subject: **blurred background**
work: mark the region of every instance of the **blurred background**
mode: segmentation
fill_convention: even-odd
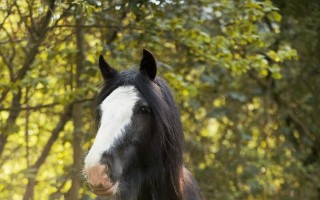
[[[100,53],[116,69],[138,68],[143,48],[151,50],[157,59],[160,73],[168,82],[180,107],[185,134],[185,164],[195,176],[207,200],[233,200],[244,199],[265,200],[296,199],[320,200],[320,0],[142,0],[123,1],[81,0],[2,0],[0,7],[0,200],[95,199],[81,174],[84,156],[92,144],[95,135],[94,114],[94,99],[102,82],[97,63]]]

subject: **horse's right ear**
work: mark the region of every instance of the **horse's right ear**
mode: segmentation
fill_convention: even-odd
[[[117,73],[118,72],[107,63],[102,55],[100,55],[99,58],[99,67],[102,75],[104,79],[110,78],[111,77]]]

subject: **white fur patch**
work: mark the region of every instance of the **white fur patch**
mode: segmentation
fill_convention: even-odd
[[[134,86],[121,86],[115,90],[102,102],[100,106],[101,114],[101,119],[100,126],[98,131],[93,145],[90,150],[85,159],[85,168],[93,167],[99,164],[101,159],[102,154],[106,151],[113,145],[114,141],[122,135],[124,127],[130,123],[132,114],[133,112],[133,108],[138,100],[138,92]]]

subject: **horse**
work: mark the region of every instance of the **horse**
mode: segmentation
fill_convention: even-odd
[[[97,195],[111,198],[117,200],[199,200],[203,199],[199,186],[188,170],[183,165],[183,147],[184,139],[178,107],[174,100],[171,90],[165,80],[157,75],[156,59],[150,51],[144,49],[139,70],[128,70],[119,72],[108,64],[102,56],[99,57],[99,66],[104,82],[101,90],[96,99],[96,119],[99,124],[94,142],[84,160],[84,171],[86,179],[93,193]]]

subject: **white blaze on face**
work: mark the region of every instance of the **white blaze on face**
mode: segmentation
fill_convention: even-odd
[[[124,127],[130,123],[134,107],[138,99],[138,93],[134,86],[121,86],[115,90],[101,103],[100,107],[101,115],[101,119],[100,126],[98,131],[93,145],[90,150],[85,159],[85,169],[98,165],[100,162],[102,154],[106,151],[112,146],[116,139],[122,135]]]

